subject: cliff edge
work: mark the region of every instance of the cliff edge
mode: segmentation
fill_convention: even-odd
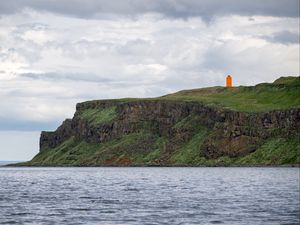
[[[271,83],[265,83],[249,87],[234,87],[230,88],[216,87],[181,91],[176,93],[157,98],[143,99],[131,99],[99,100],[80,103],[76,104],[76,111],[72,119],[66,119],[56,131],[50,132],[42,131],[40,139],[40,152],[30,161],[18,165],[41,166],[197,166],[258,165],[300,165],[300,77],[282,77]]]

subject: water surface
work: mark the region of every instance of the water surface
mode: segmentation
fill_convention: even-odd
[[[0,168],[0,223],[5,224],[142,224],[294,224],[300,224],[299,173],[299,168],[155,168],[54,168]]]

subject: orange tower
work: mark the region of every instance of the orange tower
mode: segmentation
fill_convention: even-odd
[[[226,86],[227,88],[232,87],[232,78],[229,74],[226,78]]]

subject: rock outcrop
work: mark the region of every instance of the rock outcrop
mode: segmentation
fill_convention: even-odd
[[[76,111],[73,118],[65,120],[54,132],[42,132],[40,139],[40,153],[24,165],[66,165],[87,166],[118,165],[164,165],[168,166],[177,165],[265,165],[300,164],[300,77],[283,77],[270,84],[264,83],[249,87],[216,87],[181,91],[173,94],[151,99],[131,99],[99,100],[80,103],[76,104]]]
[[[192,126],[189,131],[189,129],[176,128],[176,124],[187,118],[193,116],[194,122],[201,126],[206,128],[209,132],[202,146],[199,146],[199,153],[208,158],[216,158],[222,156],[228,156],[233,157],[247,154],[256,150],[268,138],[280,135],[282,137],[291,135],[300,131],[300,108],[277,111],[273,111],[261,113],[255,113],[237,112],[222,108],[214,107],[195,102],[155,101],[137,101],[121,103],[109,101],[95,101],[80,103],[76,105],[76,112],[73,118],[65,120],[61,126],[54,132],[42,132],[40,140],[40,145],[41,151],[46,148],[54,148],[72,136],[79,140],[84,140],[89,143],[101,143],[109,141],[127,134],[139,132],[145,130],[159,136],[165,137],[168,141],[166,152],[173,152],[181,144],[190,140],[195,133]],[[89,122],[80,115],[86,110],[103,110],[110,107],[115,107],[117,116],[114,120],[98,124]]]

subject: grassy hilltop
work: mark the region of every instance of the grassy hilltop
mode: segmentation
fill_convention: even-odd
[[[238,111],[247,112],[255,112],[286,109],[296,107],[300,107],[300,77],[282,77],[271,83],[262,83],[255,86],[242,86],[229,88],[223,87],[214,87],[180,91],[176,93],[164,96],[163,99],[190,101],[200,101],[208,104],[212,104]]]
[[[289,76],[287,77],[281,77],[272,83],[261,83],[254,86],[239,86],[228,88],[220,86],[188,90],[184,90],[171,94],[155,98],[129,98],[105,100],[102,101],[112,101],[122,103],[140,101],[163,101],[168,100],[173,101],[200,102],[208,105],[220,107],[241,112],[264,112],[274,110],[281,110],[300,107],[300,77]],[[99,100],[89,101],[90,102],[96,102]]]
[[[55,166],[100,166],[111,165],[120,166],[161,165],[174,166],[178,165],[201,166],[256,165],[300,165],[300,133],[299,129],[300,89],[300,77],[282,77],[271,83],[264,83],[248,87],[244,86],[228,88],[220,87],[215,87],[181,91],[176,93],[157,98],[145,99],[122,99],[99,101],[90,101],[82,104],[83,108],[77,110],[70,127],[89,127],[72,134],[72,128],[66,128],[62,131],[49,132],[44,145],[42,144],[41,151],[30,161],[18,165]],[[161,114],[161,108],[157,117],[146,118],[142,116],[148,112],[139,113],[147,103],[152,104],[160,102],[170,107],[170,113]],[[181,117],[175,114],[185,109],[187,103],[193,103],[192,108],[199,107],[209,107],[204,110],[213,110],[216,114],[215,118],[208,113],[204,116],[193,112],[185,114]],[[60,137],[62,141],[55,144],[49,144],[51,140],[57,141]],[[286,110],[295,109],[290,116]],[[157,113],[157,105],[150,110]],[[109,104],[102,108],[96,104]],[[116,131],[116,127],[122,128],[122,132]],[[262,121],[260,125],[251,121]],[[281,117],[286,114],[289,118]],[[124,132],[128,128],[131,132]],[[180,105],[172,105],[173,102]],[[203,105],[197,106],[198,102]],[[66,135],[69,131],[70,135]]]

